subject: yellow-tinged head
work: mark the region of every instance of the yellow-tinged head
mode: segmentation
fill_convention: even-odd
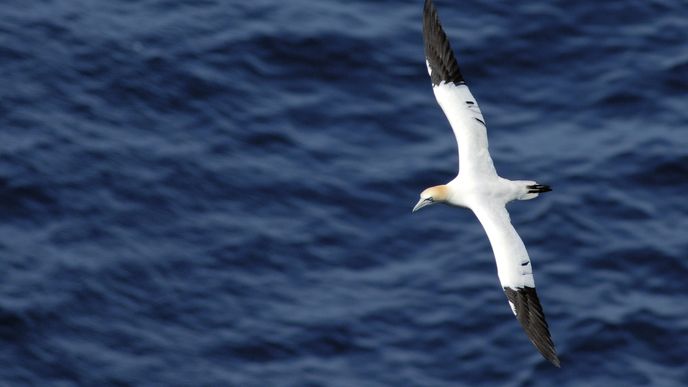
[[[435,203],[442,202],[446,202],[448,197],[448,187],[445,185],[438,185],[440,186],[435,186],[425,189],[420,195],[420,200],[413,209],[412,212],[416,212],[422,208]]]

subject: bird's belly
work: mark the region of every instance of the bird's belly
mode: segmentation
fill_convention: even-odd
[[[513,189],[507,180],[499,178],[497,179],[491,179],[468,181],[463,184],[460,184],[462,193],[460,196],[463,200],[463,207],[469,207],[489,202],[495,204],[505,205],[509,201],[513,200]]]

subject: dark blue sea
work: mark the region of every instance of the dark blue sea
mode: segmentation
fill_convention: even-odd
[[[457,166],[456,145],[449,125],[434,99],[424,61],[421,31],[422,0],[380,1],[4,0],[0,6],[0,386],[229,386],[233,387],[688,386],[688,2],[672,0],[586,1],[435,1],[467,80],[488,122],[492,156],[501,175],[514,179],[533,179],[555,189],[535,200],[510,204],[511,217],[533,259],[536,284],[563,367],[557,370],[537,353],[513,316],[498,281],[492,251],[482,228],[470,211],[438,205],[410,215],[421,190],[453,179]]]

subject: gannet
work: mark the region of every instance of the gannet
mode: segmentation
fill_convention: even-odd
[[[512,225],[505,205],[514,200],[528,200],[536,198],[541,193],[551,191],[549,186],[526,180],[509,180],[498,176],[489,153],[485,120],[477,103],[466,84],[442,26],[432,0],[426,0],[424,7],[423,34],[427,69],[431,78],[434,94],[452,128],[458,144],[459,158],[459,174],[447,184],[426,188],[420,195],[420,199],[411,212],[415,212],[431,204],[442,203],[471,209],[480,221],[490,241],[496,261],[498,276],[511,308],[530,340],[544,357],[556,366],[560,365],[544,314],[535,289],[531,260],[521,239]]]

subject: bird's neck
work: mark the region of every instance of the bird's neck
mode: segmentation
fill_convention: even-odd
[[[455,179],[446,185],[446,196],[445,203],[455,206],[468,208],[468,193],[463,185]]]

